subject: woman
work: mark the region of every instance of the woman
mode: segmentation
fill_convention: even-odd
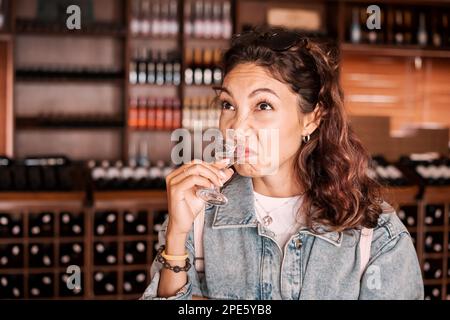
[[[235,37],[224,58],[224,81],[217,94],[222,108],[220,126],[221,132],[232,129],[242,133],[248,141],[259,141],[259,129],[274,129],[279,132],[278,166],[269,173],[258,152],[250,145],[246,145],[246,156],[258,161],[235,164],[234,171],[226,168],[226,163],[211,164],[195,161],[179,168],[166,177],[170,215],[159,236],[165,245],[151,269],[152,280],[142,299],[190,299],[194,296],[216,299],[423,299],[423,285],[418,261],[410,236],[391,207],[380,198],[378,185],[367,176],[368,157],[350,128],[344,112],[342,92],[338,80],[338,66],[332,53],[323,45],[289,31],[277,28],[263,31],[252,31]],[[196,195],[196,189],[213,185],[224,186],[222,192],[230,200],[225,207],[205,206]],[[198,272],[189,264],[202,252],[194,252],[193,220],[200,214],[204,220],[203,245],[204,272]],[[370,254],[364,263],[361,230],[371,230]]]

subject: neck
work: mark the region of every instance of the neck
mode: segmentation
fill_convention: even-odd
[[[254,191],[260,194],[272,197],[291,197],[303,194],[303,189],[298,183],[297,179],[292,179],[295,177],[295,173],[293,169],[292,161],[287,161],[279,167],[277,173],[269,176],[259,177],[252,178],[253,185]]]

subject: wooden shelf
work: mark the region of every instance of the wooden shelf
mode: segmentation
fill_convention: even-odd
[[[428,186],[426,187],[425,188],[425,192],[423,197],[425,201],[431,204],[440,203],[450,203],[450,186]]]
[[[61,192],[57,191],[55,192],[0,192],[0,201],[4,203],[5,202],[17,202],[27,204],[31,202],[42,204],[44,204],[47,202],[54,203],[62,201],[83,201],[85,197],[85,191],[79,191]]]
[[[419,187],[417,186],[406,186],[402,187],[384,187],[383,190],[383,194],[387,200],[389,200],[396,203],[401,203],[402,205],[413,204],[411,205],[416,204],[417,200],[416,199],[416,195],[417,197],[419,191]]]
[[[29,117],[17,117],[16,120],[16,125],[17,129],[83,129],[113,129],[115,128],[120,129],[124,127],[124,121],[120,119],[112,119],[99,120],[73,119],[63,119],[65,120],[39,118]]]
[[[148,264],[137,264],[129,265],[121,263],[119,263],[113,266],[111,265],[94,265],[93,268],[93,272],[102,272],[107,271],[105,272],[112,271],[117,271],[118,267],[119,267],[124,271],[134,271],[147,270],[149,266]]]
[[[108,71],[100,72],[92,70],[87,70],[78,72],[76,71],[41,71],[22,69],[17,69],[15,73],[16,77],[15,81],[24,82],[77,82],[98,83],[111,82],[119,84],[124,84],[124,71]]]
[[[144,190],[142,191],[138,190],[134,191],[130,190],[124,191],[98,191],[94,192],[94,197],[95,201],[119,201],[128,200],[137,201],[142,200],[148,202],[167,203],[167,195],[165,190]]]
[[[152,240],[153,241],[157,240],[157,236],[152,234],[131,235],[127,235],[123,234],[121,235],[114,235],[102,236],[94,235],[93,240],[93,241],[110,242],[124,242],[143,241],[148,241]]]
[[[134,40],[139,41],[137,40],[156,41],[177,41],[179,40],[179,36],[178,35],[168,36],[157,36],[147,35],[133,34],[129,34],[129,40],[133,41]]]
[[[441,279],[424,279],[424,285],[441,285],[443,280]]]
[[[444,49],[424,47],[409,45],[398,46],[394,45],[370,44],[362,44],[342,43],[340,46],[342,53],[356,53],[361,54],[382,55],[388,56],[411,57],[423,57],[446,58],[450,58],[450,49]]]
[[[424,259],[442,259],[444,258],[444,254],[442,253],[424,253]]]
[[[0,41],[9,41],[13,40],[13,35],[10,33],[4,32],[0,32]]]
[[[440,226],[429,226],[425,225],[423,229],[424,229],[424,232],[444,232],[445,228],[445,226],[444,225]]]
[[[51,36],[59,36],[63,37],[65,36],[96,37],[117,37],[124,38],[127,34],[126,30],[122,25],[114,24],[99,23],[86,26],[84,26],[79,30],[70,30],[66,28],[61,28],[61,24],[56,24],[41,22],[35,20],[25,19],[16,19],[16,34],[19,35]]]

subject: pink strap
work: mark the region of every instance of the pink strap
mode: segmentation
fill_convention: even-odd
[[[365,269],[369,261],[370,257],[371,250],[371,246],[373,235],[373,229],[365,228],[364,227],[361,231],[360,244],[360,276],[361,276]]]

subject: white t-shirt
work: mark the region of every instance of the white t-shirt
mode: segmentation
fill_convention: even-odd
[[[274,233],[274,237],[282,252],[284,251],[284,246],[293,234],[295,234],[301,225],[301,221],[297,217],[298,210],[302,202],[302,196],[287,197],[283,198],[265,196],[254,191],[255,203],[255,208],[257,219],[264,226],[263,219],[267,214],[266,212],[270,213],[269,215],[272,219],[272,223],[265,227],[269,230]]]

